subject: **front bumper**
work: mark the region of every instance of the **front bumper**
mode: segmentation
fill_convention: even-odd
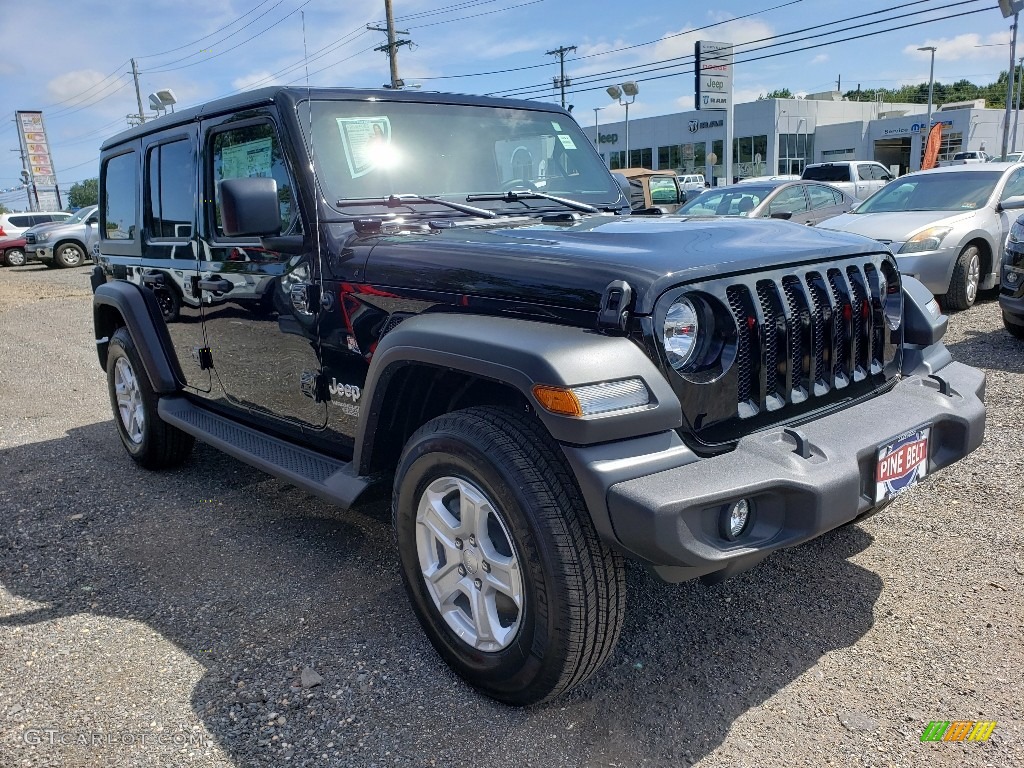
[[[809,459],[796,453],[797,441],[780,427],[743,437],[732,452],[709,458],[700,458],[681,445],[668,445],[636,457],[633,464],[645,472],[627,480],[631,461],[623,455],[616,458],[604,447],[565,449],[599,531],[627,554],[647,563],[668,582],[704,576],[725,577],[747,569],[775,550],[800,544],[875,509],[874,477],[878,447],[900,434],[930,424],[928,474],[956,462],[982,444],[985,420],[985,373],[962,364],[950,363],[936,373],[949,387],[916,375],[903,378],[887,393],[802,425],[797,429],[809,444]],[[745,498],[753,501],[753,515],[745,533],[736,541],[727,541],[720,533],[721,516],[731,502]]]
[[[899,249],[905,244],[901,242],[892,242],[889,246],[895,257],[901,275],[914,277],[924,284],[933,294],[940,295],[948,292],[953,270],[959,254],[958,248],[954,247],[908,254],[898,254]]]
[[[34,255],[36,259],[43,262],[47,262],[53,260],[53,254],[52,249],[44,245],[37,245]]]

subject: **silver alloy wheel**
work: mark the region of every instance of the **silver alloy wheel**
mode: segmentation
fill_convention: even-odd
[[[137,377],[129,361],[124,357],[119,357],[115,364],[114,382],[117,406],[120,417],[128,438],[135,444],[142,444],[145,421],[143,401]]]
[[[973,303],[976,298],[980,281],[980,260],[977,251],[975,250],[968,265],[966,287],[966,297],[969,304]]]
[[[23,266],[26,262],[25,252],[20,249],[13,249],[7,252],[6,257],[7,263],[11,266]]]
[[[60,263],[66,266],[77,266],[82,260],[82,255],[80,249],[76,246],[72,244],[67,244],[62,246],[59,255]]]
[[[478,651],[493,652],[505,649],[514,639],[524,616],[524,584],[515,548],[501,515],[482,490],[467,480],[446,476],[433,481],[422,494],[417,507],[416,530],[417,553],[424,583],[436,607],[447,624],[458,637]]]

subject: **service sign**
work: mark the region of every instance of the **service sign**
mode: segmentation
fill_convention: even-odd
[[[697,41],[695,45],[695,105],[697,109],[708,110],[729,110],[732,88],[733,62],[733,46],[727,43],[704,41]]]

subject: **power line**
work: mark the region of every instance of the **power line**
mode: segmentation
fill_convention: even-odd
[[[734,45],[734,55],[740,55],[810,40],[818,39],[865,27],[927,13],[934,13],[955,7],[980,2],[984,0],[963,0],[939,7],[920,10],[799,38],[784,40],[767,45],[736,52],[735,48],[753,45],[757,43],[788,38],[806,31],[858,19],[884,12],[880,11],[873,14],[864,14],[809,28],[800,29]],[[634,65],[582,76],[579,80],[581,85],[590,84],[611,76],[634,76],[691,64],[694,57],[690,54],[682,56]],[[950,19],[986,10],[980,8],[973,11],[929,19],[859,36],[829,41],[823,44],[796,49],[787,52],[797,52],[892,31]],[[546,95],[546,82],[493,92],[486,95],[527,97]],[[691,69],[672,74],[688,74]],[[578,91],[597,90],[596,88],[578,89]]]
[[[210,33],[178,47],[157,53],[138,56],[134,58],[141,59],[158,57],[179,51],[197,44],[204,40],[217,34],[233,25],[266,4],[269,0],[263,0],[248,11],[225,25]]]
[[[199,65],[224,55],[246,44],[259,37],[289,18],[309,4],[313,0],[305,0],[300,5],[288,13],[259,32],[243,41],[225,50],[207,57],[199,61],[194,62],[176,67],[159,68],[150,70],[146,70],[145,74],[153,74],[174,71]]]
[[[415,25],[411,26],[410,29],[420,29],[479,17],[516,9],[546,1],[544,0],[531,0],[517,5],[507,7],[465,16],[461,16],[443,21],[433,22],[429,24]]]

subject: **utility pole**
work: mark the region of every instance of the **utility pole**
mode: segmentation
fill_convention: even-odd
[[[1013,124],[1012,151],[1016,153],[1017,139],[1017,130],[1021,105],[1021,88],[1024,81],[1024,57],[1020,57],[1019,61],[1020,65],[1017,74],[1017,91]]]
[[[561,96],[561,105],[564,110],[566,105],[565,98],[565,88],[569,81],[566,80],[564,69],[564,58],[567,53],[576,51],[578,47],[574,46],[561,46],[557,49],[546,52],[546,55],[556,55],[559,57],[560,69],[560,76],[556,82],[556,86],[560,88]]]
[[[145,123],[146,120],[141,97],[141,93],[139,83],[138,71],[136,62],[134,58],[131,59],[132,71],[139,112],[139,118],[141,123]]]
[[[390,88],[399,90],[404,84],[399,75],[397,57],[398,48],[403,45],[409,45],[413,42],[408,39],[398,40],[395,35],[409,35],[408,31],[395,30],[392,4],[392,0],[385,0],[386,22],[386,29],[368,24],[366,28],[371,31],[386,32],[388,41],[386,44],[375,48],[374,50],[386,52],[389,59],[391,79]]]
[[[1003,125],[1001,148],[1001,157],[1007,156],[1010,121],[1010,116],[1014,92],[1014,86],[1015,74],[1017,33],[1018,29],[1019,13],[1014,13],[1013,20],[1010,55],[1010,63],[1008,77],[1005,115]]]

